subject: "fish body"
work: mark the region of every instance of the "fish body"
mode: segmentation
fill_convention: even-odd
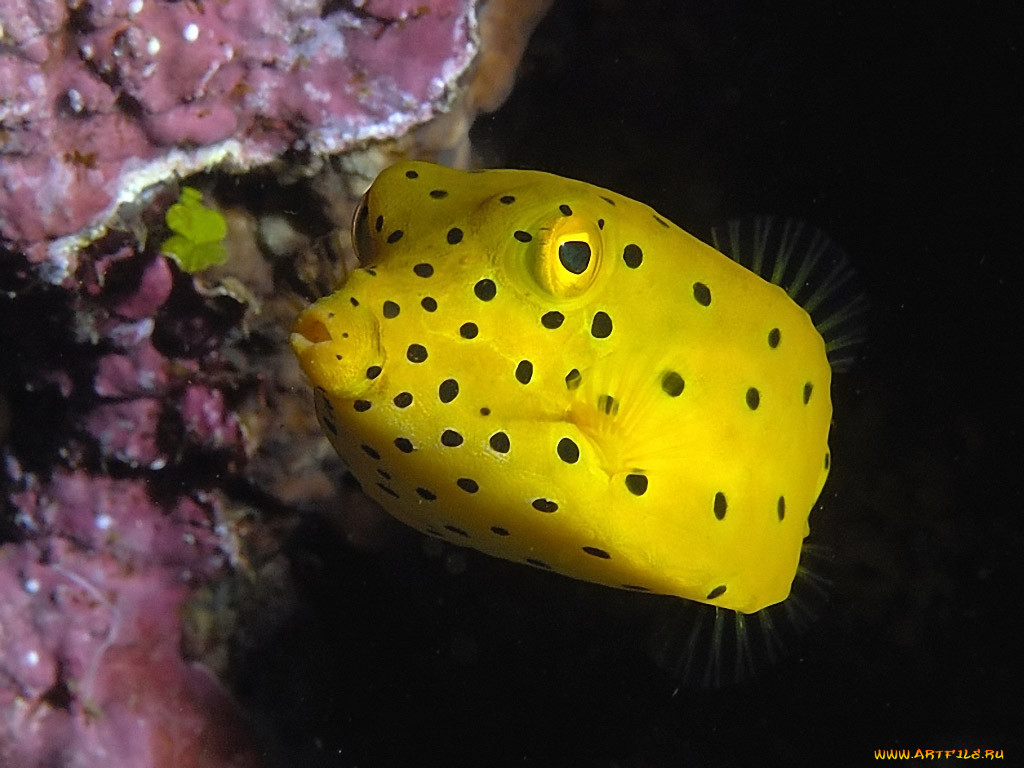
[[[386,168],[369,188],[354,217],[353,241],[361,265],[332,293],[304,311],[295,324],[290,343],[313,386],[317,416],[327,436],[367,494],[400,520],[429,535],[514,561],[612,587],[679,596],[748,614],[787,598],[796,571],[809,515],[828,475],[831,372],[823,339],[806,311],[784,291],[672,224],[647,206],[599,187],[537,171],[497,170],[462,172],[418,161]]]

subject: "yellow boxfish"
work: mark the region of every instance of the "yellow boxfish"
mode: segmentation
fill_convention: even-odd
[[[354,213],[353,242],[360,264],[333,293],[302,312],[289,341],[314,389],[315,410],[325,433],[366,493],[401,521],[433,537],[571,577],[618,588],[677,596],[748,614],[784,600],[790,592],[812,508],[828,475],[831,371],[825,341],[806,310],[783,290],[667,221],[649,207],[602,188],[541,172],[512,170],[458,171],[422,162],[402,162],[381,172]]]

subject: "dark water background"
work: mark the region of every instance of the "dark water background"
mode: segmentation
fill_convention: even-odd
[[[833,547],[831,603],[785,658],[749,682],[715,691],[679,690],[643,651],[663,602],[610,593],[469,553],[452,558],[423,556],[420,539],[405,535],[383,555],[352,552],[321,530],[306,530],[292,543],[307,611],[257,654],[244,695],[284,739],[292,766],[705,766],[866,764],[876,748],[1006,749],[1006,764],[1021,761],[1020,660],[1022,525],[1019,376],[1021,223],[1021,33],[1009,2],[976,6],[923,3],[707,3],[642,0],[560,1],[534,36],[515,92],[500,113],[480,120],[473,134],[489,164],[538,168],[596,183],[646,202],[683,227],[700,233],[709,222],[752,211],[799,215],[823,227],[851,253],[872,303],[870,339],[859,367],[835,382],[834,472],[812,523],[816,539]]]

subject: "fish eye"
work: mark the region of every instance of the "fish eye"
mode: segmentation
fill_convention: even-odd
[[[570,240],[560,243],[558,250],[559,260],[564,268],[575,275],[583,274],[590,263],[591,251],[588,243],[580,240]]]
[[[554,297],[568,299],[579,295],[590,288],[597,276],[601,261],[601,235],[599,229],[583,216],[572,215],[560,218],[551,223],[550,227],[540,227],[538,237],[529,257],[532,261],[532,270],[541,287]]]
[[[354,211],[352,225],[352,243],[355,254],[360,264],[365,264],[369,262],[371,253],[371,237],[369,227],[369,190],[362,197]]]

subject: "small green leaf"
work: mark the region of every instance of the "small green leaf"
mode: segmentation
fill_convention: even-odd
[[[223,241],[227,233],[226,221],[220,213],[203,205],[201,192],[191,187],[183,187],[178,202],[170,206],[166,214],[166,223],[175,234],[162,243],[162,251],[177,262],[183,271],[191,274],[225,262],[227,254]]]

